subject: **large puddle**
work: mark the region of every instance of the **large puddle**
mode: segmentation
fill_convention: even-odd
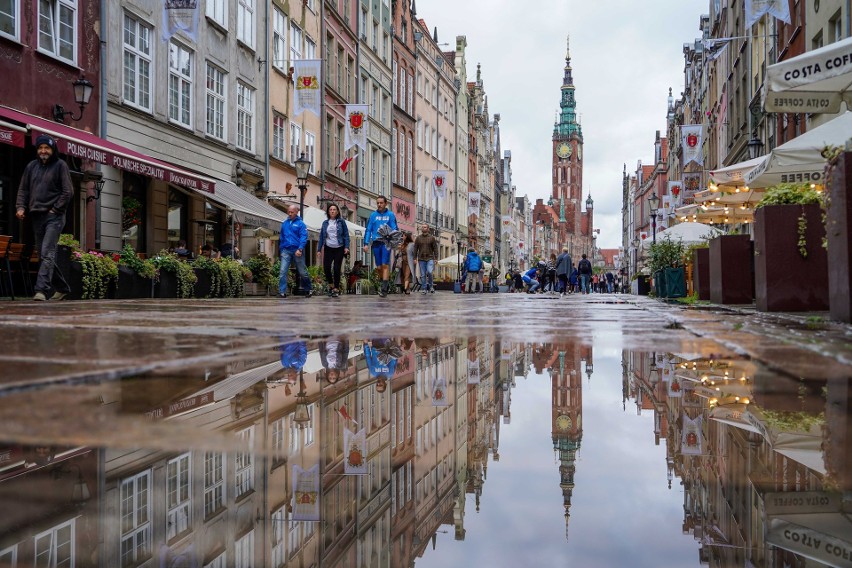
[[[374,338],[286,341],[276,348],[206,366],[202,360],[129,378],[0,391],[0,566],[298,567],[529,566],[852,566],[852,524],[841,512],[842,492],[849,492],[850,434],[848,381],[801,381],[774,374],[754,362],[724,353],[634,352],[600,343],[510,343],[493,338]]]

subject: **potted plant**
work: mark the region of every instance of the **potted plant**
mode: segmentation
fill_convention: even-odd
[[[218,267],[221,281],[220,290],[221,297],[240,297],[244,296],[244,283],[251,280],[251,271],[246,267],[236,260],[231,258],[220,258],[213,261]]]
[[[686,296],[685,273],[685,256],[687,250],[681,239],[675,240],[668,238],[663,238],[651,245],[649,253],[649,267],[654,277],[654,286],[657,297],[668,298],[677,298]]]
[[[56,252],[55,261],[56,265],[62,272],[70,288],[70,292],[66,298],[70,300],[81,299],[83,294],[82,271],[80,264],[71,260],[76,260],[73,253],[82,251],[81,250],[79,241],[75,239],[73,235],[65,233],[60,235]]]
[[[203,256],[198,256],[192,263],[192,267],[196,276],[196,283],[194,289],[194,296],[198,298],[214,298],[219,297],[221,285],[221,275],[218,265],[213,259]]]
[[[757,309],[763,311],[820,311],[829,309],[827,252],[821,245],[826,235],[822,217],[820,194],[808,184],[794,184],[786,183],[770,187],[756,207],[754,231],[755,299]]]
[[[121,299],[134,298],[152,298],[154,282],[157,278],[157,270],[154,264],[149,260],[140,258],[130,244],[126,244],[117,258],[118,266],[118,275],[116,293],[116,297]]]
[[[709,243],[704,242],[690,245],[687,254],[687,258],[692,258],[692,273],[693,291],[696,295],[697,299],[706,301],[710,301],[710,283],[709,260]]]
[[[162,249],[152,262],[159,272],[159,276],[155,292],[156,297],[163,298],[191,298],[197,279],[196,273],[190,264],[179,259],[175,254]]]
[[[276,274],[273,274],[273,264],[271,258],[262,253],[248,259],[245,264],[246,268],[251,272],[251,282],[245,285],[247,295],[268,295],[270,287],[277,283]]]
[[[118,266],[112,258],[95,251],[85,252],[75,251],[72,256],[72,264],[79,264],[82,276],[82,286],[81,299],[104,299],[110,294],[118,276]]]
[[[852,180],[852,152],[849,151],[850,142],[845,145],[825,147],[821,154],[826,159],[825,174],[825,190],[823,196],[826,226],[826,245],[829,262],[829,272],[828,276],[830,317],[835,320],[852,323],[852,246],[850,246],[850,233],[852,233],[852,196],[849,191]]]

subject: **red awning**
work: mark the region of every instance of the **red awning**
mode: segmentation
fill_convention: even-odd
[[[183,186],[199,191],[214,193],[215,180],[204,177],[98,137],[90,133],[38,117],[0,106],[0,116],[26,125],[31,131],[32,141],[40,134],[47,134],[56,139],[60,153],[97,162],[103,164]],[[2,123],[0,123],[0,142],[3,138]]]
[[[25,139],[26,129],[19,127],[15,125],[0,121],[0,143],[4,143],[23,148]]]

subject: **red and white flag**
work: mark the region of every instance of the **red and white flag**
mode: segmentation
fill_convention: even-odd
[[[320,486],[319,463],[308,469],[304,469],[298,465],[293,464],[293,486],[292,521],[320,521]]]
[[[432,176],[432,186],[434,194],[438,199],[445,199],[447,194],[447,172],[444,170],[434,170]]]
[[[344,420],[354,422],[352,423],[358,424],[358,422],[354,420],[348,412],[347,408],[346,407],[344,403],[337,411],[338,413]]]
[[[681,129],[683,160],[684,167],[692,161],[699,165],[703,165],[703,155],[702,151],[703,141],[703,125],[699,124],[695,125],[684,125],[680,127]]]
[[[293,112],[294,116],[298,116],[304,111],[310,111],[319,117],[321,113],[321,104],[322,82],[321,68],[322,60],[299,60],[293,61],[294,72],[293,77],[295,87],[294,108]]]
[[[363,104],[350,104],[346,106],[346,126],[344,136],[344,150],[347,150],[353,146],[357,146],[367,151],[367,130],[369,105]]]
[[[339,168],[342,172],[346,173],[349,164],[359,155],[357,154],[354,155],[349,157],[345,157],[338,165],[338,170]]]
[[[681,440],[681,453],[684,455],[702,455],[702,421],[703,417],[699,415],[693,420],[684,412],[682,422],[683,422]]]
[[[362,429],[356,433],[345,427],[344,432],[344,475],[368,475],[368,465],[366,455],[367,442],[366,441],[366,429]]]

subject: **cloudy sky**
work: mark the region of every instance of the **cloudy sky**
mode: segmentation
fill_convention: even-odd
[[[439,41],[451,44],[444,49],[454,49],[456,35],[468,36],[468,80],[474,80],[477,62],[482,65],[482,75],[491,114],[500,113],[503,149],[512,150],[514,185],[531,199],[549,197],[551,190],[551,140],[555,113],[559,107],[567,34],[571,36],[571,56],[577,103],[584,135],[584,196],[590,192],[595,202],[595,227],[601,229],[599,247],[616,249],[620,244],[622,171],[625,163],[629,172],[635,171],[638,160],[651,164],[656,130],[664,134],[668,87],[672,87],[676,98],[683,89],[683,45],[699,37],[699,16],[708,11],[708,0],[597,0],[569,0],[522,2],[511,0],[417,0],[417,16],[425,21],[431,31],[437,26]]]

